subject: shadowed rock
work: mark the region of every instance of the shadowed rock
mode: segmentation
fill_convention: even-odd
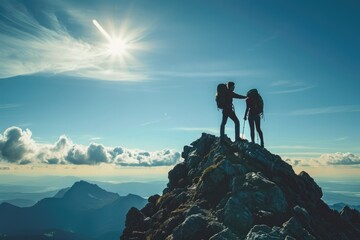
[[[182,155],[184,161],[173,168],[169,173],[169,182],[162,196],[153,196],[149,198],[149,203],[140,211],[132,210],[121,239],[188,240],[209,239],[213,240],[258,239],[360,239],[359,223],[360,215],[358,211],[346,208],[340,214],[332,210],[321,200],[322,190],[306,172],[301,172],[298,176],[291,167],[278,156],[255,144],[245,141],[220,143],[219,138],[208,134],[203,135],[189,146],[185,146]]]

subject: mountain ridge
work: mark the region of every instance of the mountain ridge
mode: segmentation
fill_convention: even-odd
[[[81,235],[90,239],[97,237],[106,236],[109,232],[113,237],[116,233],[120,234],[121,229],[124,225],[126,212],[133,206],[141,207],[145,205],[145,199],[135,195],[130,195],[122,197],[115,193],[107,192],[96,185],[88,183],[84,181],[73,183],[72,187],[61,196],[57,195],[51,198],[46,198],[41,200],[31,207],[20,208],[7,203],[0,204],[0,236],[5,234],[16,238],[16,235],[27,236],[36,238],[36,232],[46,232],[50,229],[62,229],[58,234],[62,235],[62,231]],[[74,236],[69,233],[69,237]]]
[[[225,144],[220,144],[220,139],[212,135],[203,133],[200,138],[184,148],[182,155],[184,162],[177,164],[168,174],[169,181],[162,195],[154,195],[149,198],[146,206],[140,210],[132,207],[127,214],[124,231],[120,238],[121,240],[133,239],[175,240],[186,239],[281,239],[359,239],[360,233],[360,225],[358,221],[359,212],[344,208],[341,214],[335,211],[322,201],[323,192],[310,175],[303,171],[296,175],[290,164],[283,161],[280,157],[257,145],[246,141],[238,141],[234,143],[227,140]]]

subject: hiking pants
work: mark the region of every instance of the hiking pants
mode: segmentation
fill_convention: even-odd
[[[255,133],[254,128],[254,123],[256,128],[256,129],[259,135],[261,142],[261,146],[264,146],[263,135],[260,125],[260,117],[257,113],[256,115],[250,114],[248,118],[250,128],[251,136],[251,141],[254,142]]]
[[[236,115],[234,111],[229,109],[224,109],[223,112],[221,125],[220,130],[220,137],[223,138],[225,134],[225,126],[227,122],[228,117],[234,121],[235,127],[235,140],[239,139],[240,137],[240,124],[239,120]]]

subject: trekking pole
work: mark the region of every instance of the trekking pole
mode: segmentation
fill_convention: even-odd
[[[244,136],[245,122],[245,118],[244,121],[242,133],[242,137],[244,140]]]

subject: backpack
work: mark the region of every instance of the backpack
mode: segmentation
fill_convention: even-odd
[[[217,89],[216,97],[215,98],[217,105],[218,108],[220,109],[224,109],[226,102],[226,98],[228,90],[226,84],[222,83],[220,84],[218,84]]]
[[[263,116],[264,103],[262,98],[260,94],[258,93],[257,89],[252,89],[247,92],[247,97],[251,99],[254,103],[253,110],[261,116]]]

